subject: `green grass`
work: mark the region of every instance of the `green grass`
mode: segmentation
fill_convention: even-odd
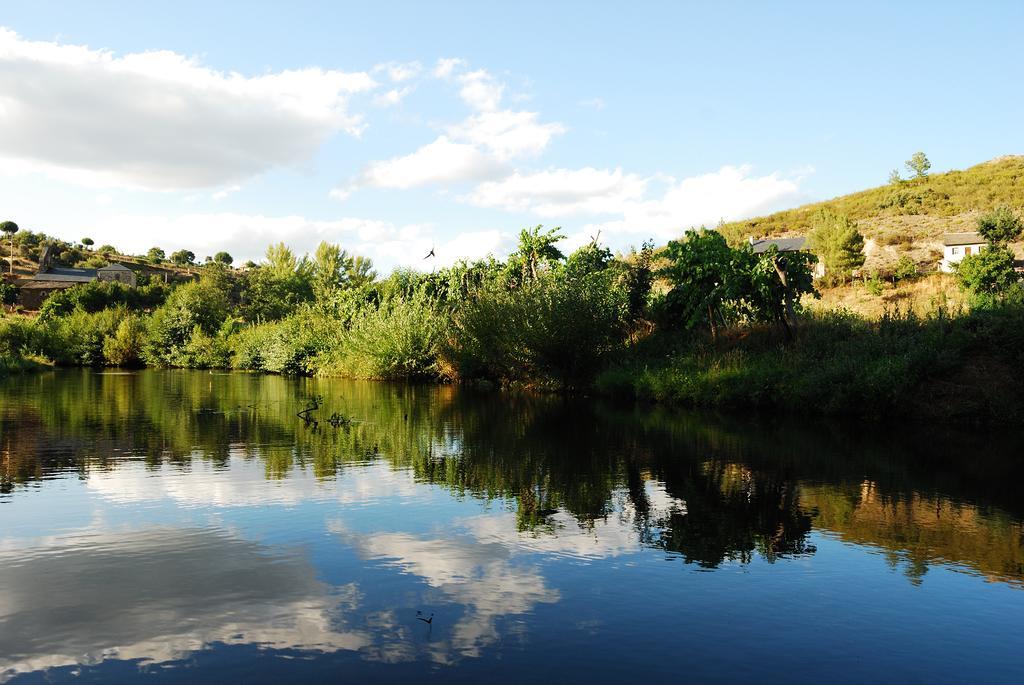
[[[595,387],[601,394],[723,410],[770,410],[805,415],[852,415],[875,418],[906,417],[949,420],[1011,422],[1024,418],[1024,390],[1017,381],[1017,371],[1024,360],[1024,309],[1010,307],[949,317],[943,310],[924,318],[909,314],[890,314],[872,322],[848,313],[824,313],[807,317],[796,340],[787,344],[776,330],[764,328],[738,332],[714,346],[707,342],[680,341],[675,345],[668,334],[656,335],[599,376]]]

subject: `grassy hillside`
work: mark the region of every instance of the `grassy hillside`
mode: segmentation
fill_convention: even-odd
[[[719,228],[731,242],[738,242],[753,237],[804,235],[809,231],[812,218],[819,209],[828,208],[847,215],[857,222],[866,238],[867,270],[884,270],[906,253],[925,270],[932,269],[941,257],[941,238],[943,233],[974,230],[978,215],[1002,204],[1019,208],[1024,206],[1024,156],[1005,156],[966,169],[931,175],[925,178],[890,184],[765,216],[725,224]]]

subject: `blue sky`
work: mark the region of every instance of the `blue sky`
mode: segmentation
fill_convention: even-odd
[[[671,238],[690,226],[747,216],[877,185],[916,150],[925,150],[937,170],[968,166],[997,156],[1021,152],[1024,102],[1018,32],[1024,17],[1021,3],[582,3],[360,3],[40,2],[5,2],[0,20],[0,213],[25,227],[76,240],[84,235],[134,251],[188,247],[201,257],[225,248],[239,259],[258,258],[268,242],[283,240],[303,252],[325,238],[372,257],[384,271],[399,264],[419,266],[426,251],[436,245],[440,263],[509,250],[519,228],[539,223],[564,226],[568,248],[597,233],[615,249]]]

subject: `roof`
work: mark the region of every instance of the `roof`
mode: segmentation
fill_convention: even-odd
[[[70,287],[79,283],[81,281],[41,280],[37,280],[34,277],[22,279],[16,281],[17,285],[22,289],[43,290],[58,289],[62,289]]]
[[[99,272],[120,271],[132,271],[131,269],[121,264],[117,263],[114,263],[107,266],[98,269]]]
[[[983,244],[987,241],[977,232],[965,232],[961,233],[947,233],[943,235],[943,244],[946,246],[955,246],[968,245]]]
[[[59,268],[51,268],[45,273],[38,273],[30,277],[30,280],[39,281],[82,282],[90,282],[97,279],[97,270],[91,269]]]
[[[757,240],[751,239],[750,243],[755,254],[766,252],[771,246],[776,246],[780,252],[793,252],[803,250],[806,242],[806,237],[802,237],[774,239],[767,239]]]

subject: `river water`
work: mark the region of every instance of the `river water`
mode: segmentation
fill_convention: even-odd
[[[113,373],[67,370],[0,380],[0,683],[43,682],[554,682],[1024,682],[1024,438],[1004,431],[887,427],[698,416],[658,409],[436,387],[184,371]]]

